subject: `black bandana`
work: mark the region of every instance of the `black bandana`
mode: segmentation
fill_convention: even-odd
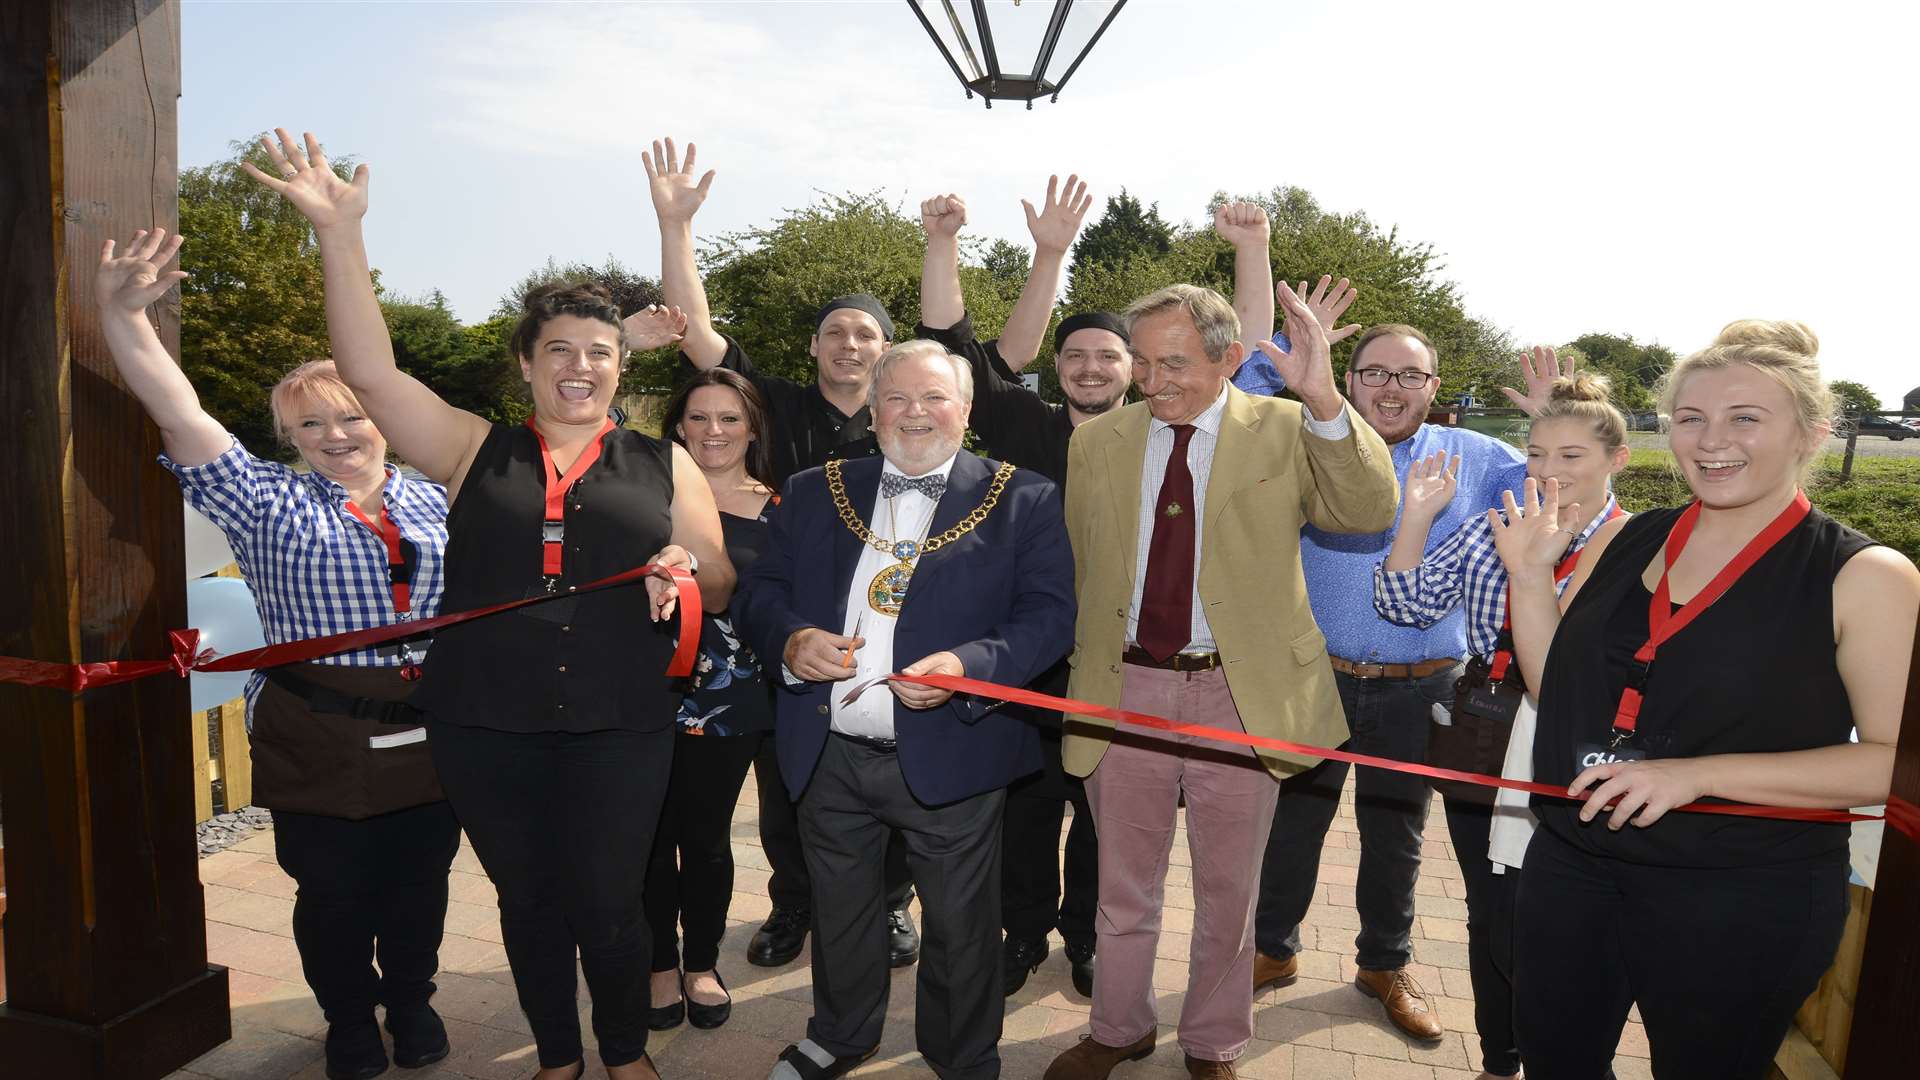
[[[1109,331],[1118,336],[1124,343],[1130,341],[1126,329],[1120,318],[1110,313],[1097,311],[1075,314],[1063,319],[1054,336],[1056,355],[1063,350],[1065,342],[1072,334],[1081,330],[1092,329]]]
[[[819,327],[832,312],[842,309],[852,309],[867,313],[878,323],[884,339],[888,341],[894,340],[894,326],[883,304],[874,296],[864,293],[856,293],[834,298],[822,307],[816,317],[816,336]]]

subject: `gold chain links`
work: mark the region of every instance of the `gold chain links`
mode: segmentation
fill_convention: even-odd
[[[920,554],[929,553],[955,541],[978,526],[994,508],[1008,481],[1017,469],[1012,463],[1003,463],[998,469],[982,502],[960,521],[947,531],[926,541],[919,549]],[[830,460],[823,465],[830,492],[842,522],[863,542],[890,556],[893,551],[893,541],[878,536],[859,518],[846,494],[838,460]]]

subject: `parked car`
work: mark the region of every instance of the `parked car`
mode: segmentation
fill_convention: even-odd
[[[1834,436],[1844,438],[1856,431],[1859,436],[1882,436],[1896,442],[1912,437],[1920,437],[1920,432],[1894,419],[1870,413],[1851,418],[1842,417],[1835,420],[1832,431]]]
[[[1663,432],[1667,430],[1667,423],[1656,411],[1638,411],[1627,414],[1629,432]]]

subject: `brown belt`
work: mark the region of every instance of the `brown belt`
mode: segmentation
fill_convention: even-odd
[[[1356,662],[1335,656],[1329,656],[1333,670],[1358,678],[1422,678],[1447,670],[1461,662],[1457,659],[1447,658],[1424,660],[1412,664]]]
[[[1164,660],[1157,660],[1145,649],[1137,645],[1128,645],[1123,652],[1123,662],[1137,666],[1184,672],[1207,671],[1222,666],[1218,652],[1200,653],[1176,653]]]

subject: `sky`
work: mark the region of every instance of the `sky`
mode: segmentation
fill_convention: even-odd
[[[367,244],[389,290],[410,296],[441,289],[463,320],[483,319],[518,278],[547,260],[620,261],[657,276],[660,249],[639,155],[657,136],[695,142],[718,178],[695,227],[701,237],[761,224],[826,192],[877,190],[909,211],[930,194],[957,192],[969,201],[971,235],[1029,244],[1019,199],[1041,197],[1050,173],[1080,172],[1100,199],[1124,187],[1176,221],[1198,221],[1214,191],[1248,194],[1296,184],[1332,211],[1356,211],[1440,252],[1470,311],[1529,344],[1613,331],[1690,352],[1737,317],[1796,318],[1815,328],[1827,377],[1864,381],[1890,407],[1920,383],[1920,353],[1884,339],[1907,321],[1920,222],[1911,168],[1920,4],[1615,0],[1611,3],[1222,0],[1131,0],[1053,104],[970,102],[903,0],[721,0],[629,3],[183,0],[180,163],[189,167],[230,156],[229,144],[275,126],[308,131],[373,167]],[[1005,70],[1018,70],[1052,3],[994,1]],[[1064,38],[1081,42],[1109,4],[1081,0]]]

